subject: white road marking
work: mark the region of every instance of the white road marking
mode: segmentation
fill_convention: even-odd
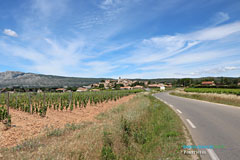
[[[178,109],[176,109],[178,113],[179,111],[180,115],[182,112]]]
[[[213,149],[207,149],[207,151],[209,154],[212,160],[220,160],[216,154]]]
[[[196,126],[188,119],[186,119],[188,123],[189,123],[192,128],[196,128]]]

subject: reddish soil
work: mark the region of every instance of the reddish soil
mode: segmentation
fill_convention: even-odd
[[[38,115],[34,114],[32,115],[28,113],[11,109],[10,108],[10,113],[12,117],[12,127],[6,131],[4,125],[0,122],[0,147],[9,147],[14,146],[22,141],[30,138],[35,137],[43,132],[46,127],[62,128],[68,123],[77,123],[85,121],[96,121],[95,116],[102,112],[104,112],[113,107],[117,105],[128,101],[136,95],[129,95],[131,96],[124,97],[117,101],[109,101],[108,103],[104,103],[96,105],[89,105],[85,108],[77,108],[72,111],[57,111],[52,109],[48,109],[46,117],[43,118]]]

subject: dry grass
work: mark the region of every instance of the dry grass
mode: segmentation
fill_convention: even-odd
[[[167,105],[148,95],[139,94],[128,102],[120,105],[106,112],[100,114],[96,117],[97,121],[91,122],[84,122],[77,124],[68,124],[62,129],[47,128],[45,135],[27,141],[15,147],[7,149],[3,147],[0,151],[4,159],[69,159],[85,159],[89,160],[102,159],[158,159],[162,158],[179,159],[188,159],[191,157],[181,154],[181,146],[185,144],[186,140],[183,129],[181,120],[179,118]]]
[[[181,91],[176,91],[169,94],[174,95],[182,97],[195,99],[207,101],[212,102],[223,104],[232,105],[232,106],[236,106],[240,107],[240,96],[234,95],[221,94],[211,93],[192,93]]]

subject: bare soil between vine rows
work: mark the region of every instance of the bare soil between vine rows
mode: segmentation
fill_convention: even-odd
[[[89,105],[85,108],[76,108],[72,111],[66,110],[61,111],[57,111],[52,109],[48,109],[46,117],[40,117],[39,115],[33,114],[34,115],[24,112],[10,109],[10,113],[12,118],[12,127],[6,131],[4,125],[0,122],[0,147],[11,147],[16,145],[27,139],[31,138],[44,133],[46,128],[51,128],[49,127],[58,128],[62,128],[68,123],[78,123],[86,121],[90,122],[97,121],[95,118],[98,114],[104,112],[113,107],[123,103],[127,102],[136,95],[130,95],[120,99],[116,101],[108,101],[110,102],[94,105]]]

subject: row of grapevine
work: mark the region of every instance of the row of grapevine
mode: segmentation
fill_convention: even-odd
[[[0,121],[2,121],[8,118],[9,116],[6,108],[2,107],[0,107]]]
[[[9,94],[4,94],[4,96],[0,96],[0,122],[3,122],[6,126],[7,127],[11,126],[11,115],[9,114],[8,105],[9,107],[9,102],[8,97],[9,99]],[[6,107],[5,105],[6,103]]]
[[[240,95],[240,89],[234,89],[218,88],[187,88],[183,90],[186,92],[191,92],[206,93],[211,93],[226,94],[231,94]]]
[[[89,104],[94,105],[101,103],[110,101],[115,100],[115,101],[125,96],[142,91],[140,90],[121,90],[119,91],[111,91],[89,92],[81,92],[59,93],[13,93],[9,95],[11,96],[7,96],[7,93],[0,94],[0,104],[2,108],[6,108],[7,104],[8,103],[11,108],[21,111],[27,112],[33,114],[37,114],[43,117],[46,115],[48,109],[51,108],[55,110],[61,110],[59,111],[68,110],[72,111],[75,107],[75,109],[78,108],[85,107]]]

